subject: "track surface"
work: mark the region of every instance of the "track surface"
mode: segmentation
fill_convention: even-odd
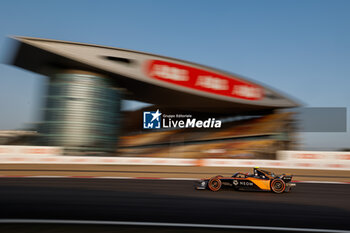
[[[330,184],[299,184],[291,193],[277,194],[266,192],[238,192],[227,188],[219,192],[201,191],[193,190],[193,181],[143,180],[73,179],[16,178],[0,178],[0,218],[51,219],[108,220],[121,221],[164,222],[240,225],[290,227],[350,230],[350,185]]]

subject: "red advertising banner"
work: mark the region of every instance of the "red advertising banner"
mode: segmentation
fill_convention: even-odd
[[[255,84],[250,83],[237,79],[212,72],[192,67],[159,60],[150,60],[146,62],[146,73],[149,77],[166,82],[185,87],[201,91],[240,99],[251,100],[259,100],[263,98],[263,88]]]

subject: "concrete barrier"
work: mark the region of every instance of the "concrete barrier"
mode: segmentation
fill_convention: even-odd
[[[64,150],[60,147],[40,146],[0,146],[0,156],[43,156],[62,155]]]
[[[114,157],[80,156],[62,156],[62,148],[56,147],[21,146],[0,146],[0,163],[3,164],[88,164],[133,165],[145,165],[168,166],[193,166],[216,167],[253,167],[257,166],[267,168],[309,169],[332,170],[350,170],[350,164],[349,153],[337,152],[322,152],[288,151],[278,151],[278,160],[257,160],[235,159],[192,159],[170,158],[155,158],[133,157]]]
[[[304,161],[308,160],[309,161],[316,161],[314,160],[321,161],[350,161],[350,152],[343,152],[323,151],[289,151],[283,150],[277,152],[277,159],[279,160]]]

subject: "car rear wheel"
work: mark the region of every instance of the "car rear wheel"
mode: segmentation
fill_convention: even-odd
[[[220,177],[214,177],[210,179],[208,183],[208,185],[209,189],[216,192],[217,191],[219,191],[222,185],[222,183],[220,179],[218,178]]]
[[[271,190],[275,193],[283,193],[285,191],[286,185],[284,181],[280,179],[275,179],[271,181]]]

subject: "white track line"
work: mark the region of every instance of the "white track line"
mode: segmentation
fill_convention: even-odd
[[[26,224],[30,223],[41,224],[74,224],[97,225],[114,225],[137,226],[143,226],[166,227],[174,227],[197,228],[207,228],[230,229],[257,230],[274,231],[314,232],[324,232],[345,233],[349,233],[350,231],[346,230],[325,229],[303,228],[276,227],[264,226],[256,226],[234,225],[228,225],[206,224],[195,224],[177,223],[155,222],[150,222],[116,221],[112,221],[78,220],[59,220],[37,219],[0,219],[0,223],[4,223],[9,224],[13,223],[20,224],[18,223]]]

